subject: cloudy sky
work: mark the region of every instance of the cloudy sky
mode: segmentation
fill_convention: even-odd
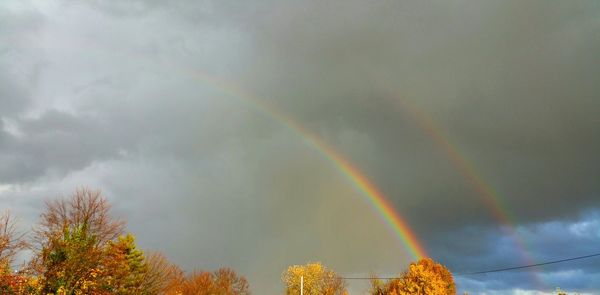
[[[537,268],[480,275],[458,274],[600,253],[600,4],[596,1],[222,1],[81,1],[11,0],[0,3],[0,207],[18,214],[23,231],[36,222],[45,199],[67,196],[80,186],[101,189],[114,206],[114,215],[126,219],[141,248],[160,251],[187,270],[229,266],[248,277],[255,294],[281,294],[280,274],[288,265],[320,261],[343,276],[392,275],[404,270],[413,257],[356,188],[319,150],[280,118],[291,118],[332,146],[363,172],[408,222],[429,254],[455,272],[459,290],[479,294],[518,294],[561,289],[591,294],[600,292],[600,257]],[[360,294],[368,287],[364,281],[351,283],[353,294]],[[281,112],[277,116],[263,106],[267,104]]]

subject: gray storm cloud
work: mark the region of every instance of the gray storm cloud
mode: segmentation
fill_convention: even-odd
[[[194,71],[220,79],[275,106],[324,139],[369,176],[413,228],[433,256],[456,269],[475,269],[493,266],[465,256],[475,252],[493,262],[509,261],[496,241],[505,241],[489,207],[432,136],[404,106],[407,102],[437,122],[435,129],[444,136],[482,179],[519,226],[528,228],[549,222],[577,222],[584,211],[599,207],[600,132],[599,6],[596,2],[522,1],[493,2],[323,1],[300,2],[284,1],[229,2],[95,1],[78,2],[10,1],[0,5],[0,185],[0,204],[24,215],[27,224],[40,212],[40,199],[68,194],[82,184],[102,189],[114,203],[116,214],[125,217],[144,248],[161,250],[186,269],[231,266],[248,276],[256,294],[270,294],[280,291],[279,275],[287,265],[319,260],[344,274],[398,273],[411,257],[352,185],[323,155],[292,129],[245,98],[235,97],[193,75]],[[541,242],[552,233],[543,230],[531,248],[534,256],[544,260],[554,253]],[[518,278],[493,288],[532,287]]]

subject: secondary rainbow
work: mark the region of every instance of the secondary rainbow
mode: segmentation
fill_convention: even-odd
[[[514,240],[515,245],[518,249],[522,259],[528,264],[534,264],[535,260],[531,256],[528,251],[524,240],[515,230],[516,221],[507,208],[494,188],[488,183],[484,179],[477,171],[467,158],[459,150],[441,130],[441,127],[429,116],[400,95],[395,95],[395,102],[399,103],[401,112],[410,116],[411,118],[426,135],[433,140],[440,149],[442,149],[451,163],[482,200],[486,207],[492,214],[496,220],[505,226],[501,229]],[[533,273],[535,281],[540,285],[545,287],[540,277]]]
[[[333,164],[352,184],[367,200],[394,233],[394,235],[406,248],[413,258],[417,259],[428,257],[427,251],[419,241],[416,235],[408,224],[370,180],[354,165],[340,153],[314,133],[304,127],[290,116],[286,114],[278,108],[264,100],[259,99],[251,94],[242,91],[238,88],[196,70],[187,68],[184,70],[197,80],[209,85],[232,97],[246,102],[250,102],[250,106],[280,122],[292,130],[300,134],[303,139],[319,152],[322,156]]]
[[[460,153],[456,146],[444,134],[433,119],[407,100],[396,94],[397,99],[395,102],[399,103],[401,112],[405,113],[411,117],[411,121],[415,122],[424,133],[435,142],[438,147],[444,152],[451,163],[466,181],[477,193],[482,199],[487,207],[495,218],[497,220],[503,224],[512,226],[515,223],[513,218],[494,190],[475,169],[473,165],[469,163],[466,157]]]

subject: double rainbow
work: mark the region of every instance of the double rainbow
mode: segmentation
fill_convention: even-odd
[[[393,231],[395,236],[416,259],[428,256],[425,249],[402,216],[395,211],[393,206],[369,179],[355,166],[340,153],[314,133],[304,127],[295,120],[274,106],[250,94],[244,92],[240,89],[189,67],[173,67],[176,72],[185,72],[197,80],[214,88],[238,100],[250,102],[250,106],[280,122],[301,136],[326,159],[332,163],[352,184],[367,200],[370,205]],[[417,107],[397,96],[402,111],[408,114],[419,127],[442,149],[452,164],[468,183],[476,191],[492,214],[501,224],[505,225],[504,229],[512,236],[524,259],[528,261],[533,261],[526,250],[525,243],[515,231],[514,220],[494,188],[485,181],[470,162],[444,134],[436,123]],[[140,55],[132,54],[128,57],[135,59],[140,59]],[[97,50],[97,47],[86,47],[85,50]]]

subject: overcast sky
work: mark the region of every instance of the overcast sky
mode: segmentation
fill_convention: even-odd
[[[283,291],[280,275],[288,265],[320,261],[343,276],[392,275],[404,270],[412,257],[347,178],[300,135],[259,106],[268,102],[326,141],[365,173],[407,221],[431,256],[458,274],[600,253],[600,3],[596,1],[159,1],[47,1],[11,0],[0,3],[0,206],[19,216],[23,230],[29,229],[41,213],[43,200],[68,195],[80,186],[101,189],[114,206],[114,215],[126,219],[141,248],[160,251],[187,270],[229,266],[248,277],[254,294],[277,294]],[[456,277],[460,292],[503,294],[561,289],[591,294],[600,292],[600,258],[517,271]],[[472,178],[479,177],[479,186],[495,193],[510,224],[497,219]],[[216,79],[244,93],[240,99],[210,81]],[[352,294],[362,294],[367,284],[352,282]],[[422,123],[425,116],[432,122],[429,129]],[[464,164],[473,168],[465,175]]]

